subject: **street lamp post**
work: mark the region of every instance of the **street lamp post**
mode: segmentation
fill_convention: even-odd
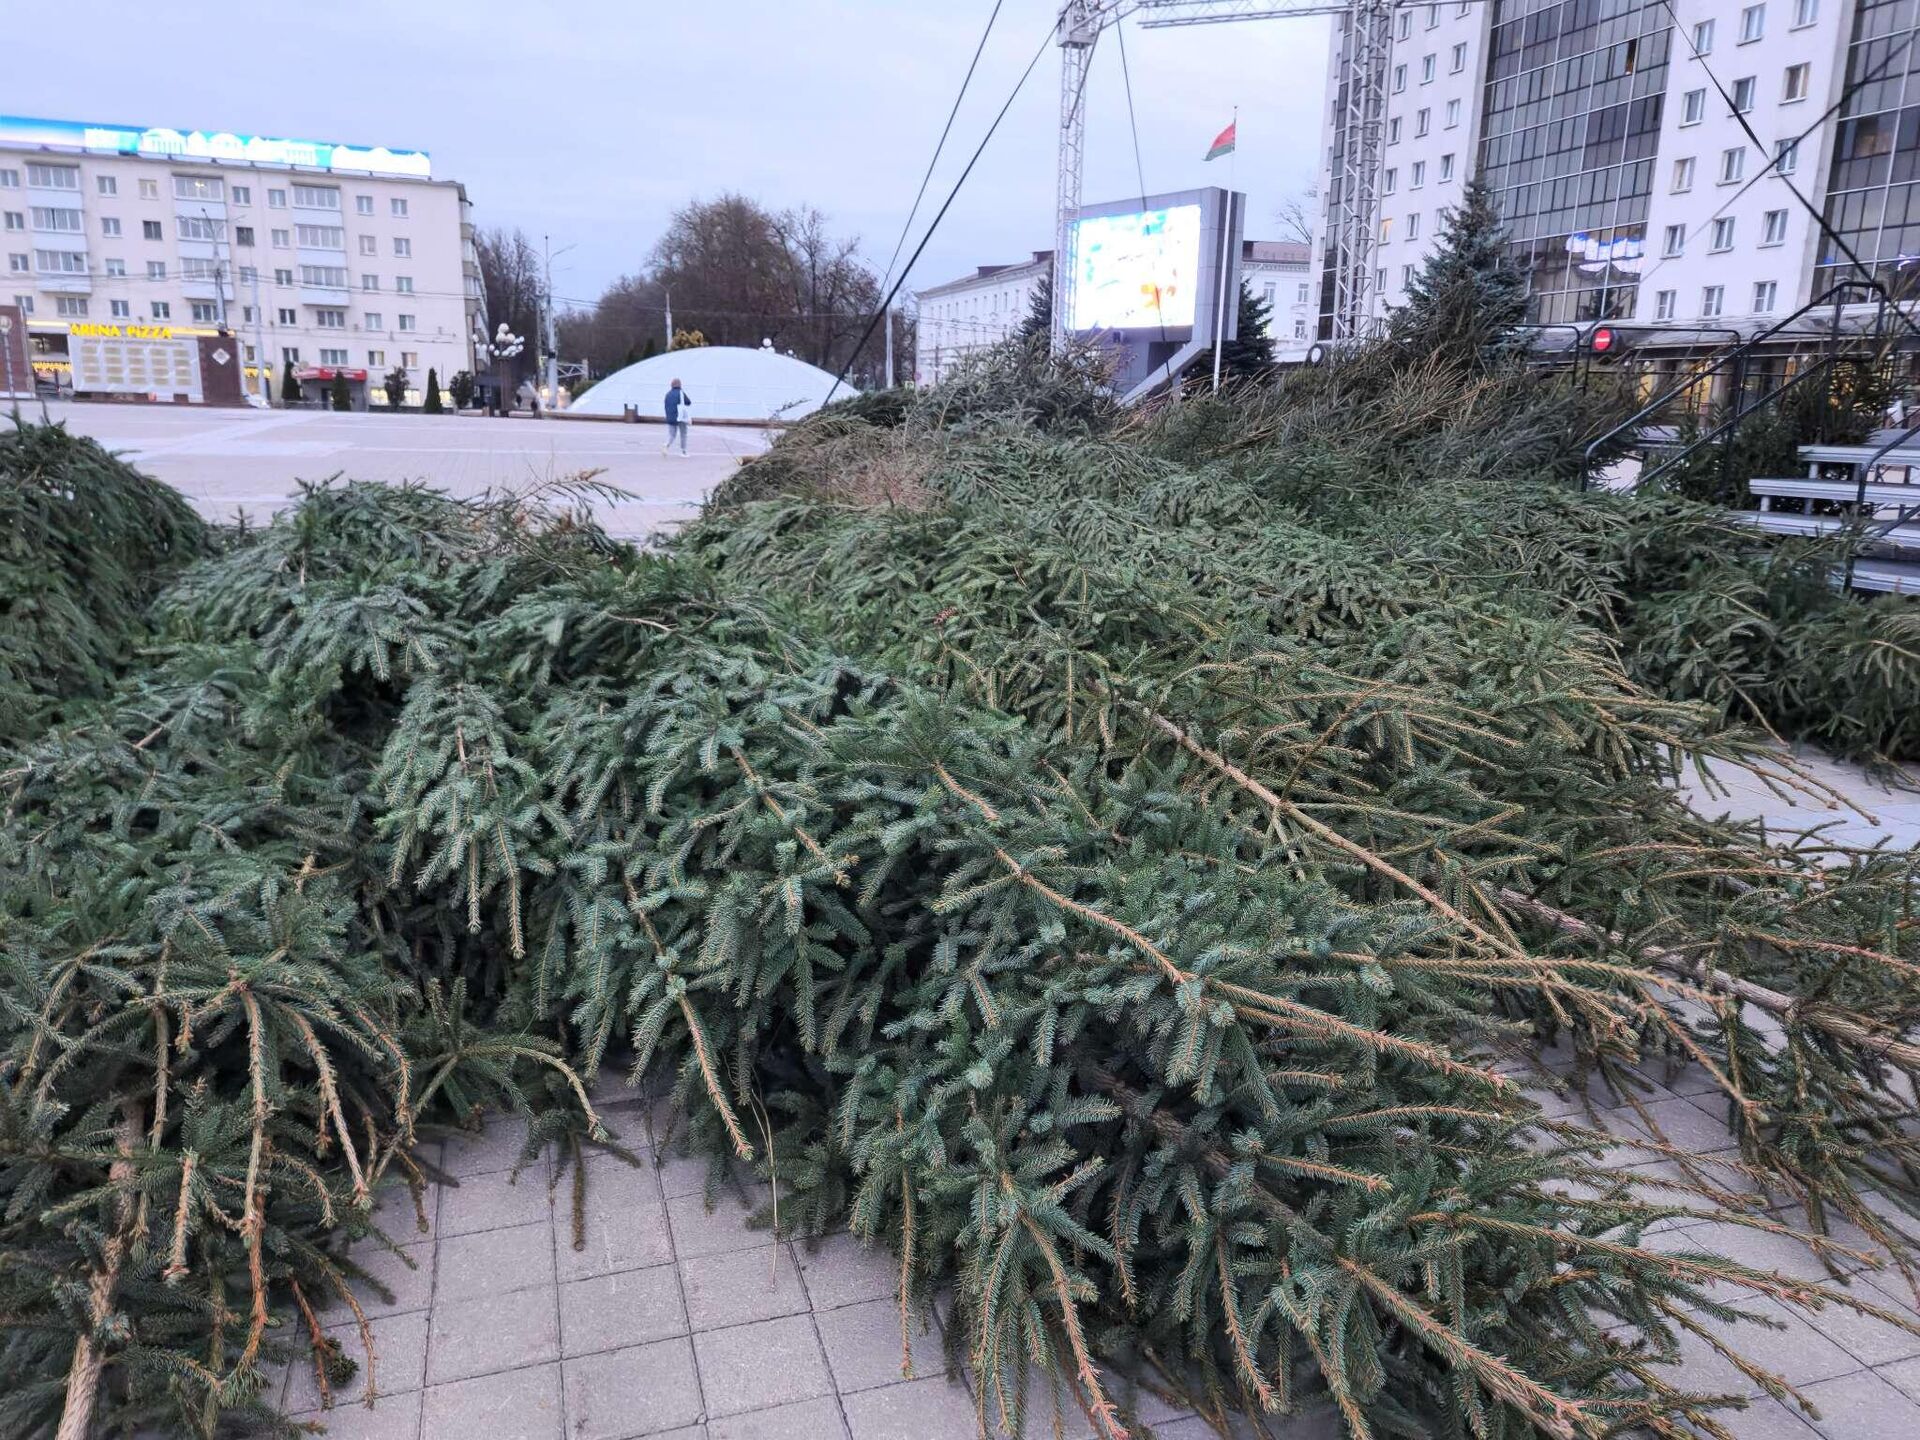
[[[507,400],[508,369],[507,362],[521,353],[524,347],[524,338],[511,333],[506,322],[502,321],[496,333],[487,344],[487,350],[494,360],[501,416],[506,416],[510,410]]]
[[[5,382],[7,395],[17,412],[18,404],[14,389],[12,358],[11,333],[13,322],[11,315],[0,315],[0,354],[4,355]]]

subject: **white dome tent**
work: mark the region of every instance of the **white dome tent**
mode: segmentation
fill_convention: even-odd
[[[679,378],[692,405],[692,422],[730,421],[759,422],[797,419],[821,407],[833,386],[833,374],[768,347],[759,348],[706,346],[664,353],[629,365],[594,384],[571,405],[572,412],[583,415],[621,416],[630,404],[643,419],[664,419],[664,396],[674,378]],[[843,383],[834,398],[848,398],[859,392]]]

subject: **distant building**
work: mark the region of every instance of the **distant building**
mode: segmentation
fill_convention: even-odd
[[[277,400],[286,368],[320,386],[344,372],[358,404],[386,404],[381,384],[390,369],[405,367],[415,397],[432,367],[443,384],[458,370],[474,369],[473,337],[485,311],[466,192],[458,182],[432,178],[426,153],[202,132],[106,127],[67,121],[0,117],[0,245],[7,271],[0,293],[24,311],[36,373],[85,392],[200,398],[173,346],[229,331],[253,391],[263,370]]]
[[[920,384],[935,384],[966,354],[1013,337],[1027,318],[1034,296],[1052,272],[1052,250],[1033,251],[1031,260],[1010,265],[982,265],[972,275],[916,292],[918,311],[915,377]],[[1277,357],[1284,362],[1302,360],[1312,341],[1314,308],[1311,278],[1311,247],[1298,242],[1242,241],[1241,278],[1254,295],[1270,305],[1269,333],[1275,340]]]

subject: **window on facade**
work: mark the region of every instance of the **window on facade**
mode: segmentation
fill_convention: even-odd
[[[1724,287],[1719,285],[1703,287],[1700,315],[1705,318],[1713,318],[1721,315],[1724,296]]]
[[[1673,318],[1677,291],[1670,289],[1657,291],[1655,298],[1655,320],[1667,320]]]
[[[1403,41],[1409,39],[1411,26],[1411,13],[1403,10],[1396,18],[1396,39]]]
[[[1730,250],[1733,245],[1735,230],[1735,221],[1733,217],[1720,217],[1713,220],[1711,234],[1710,251],[1716,253]]]
[[[73,233],[79,233],[83,228],[81,210],[58,207],[33,206],[31,210],[33,226],[38,230]]]
[[[42,273],[59,274],[85,274],[87,270],[87,258],[84,252],[43,249],[36,249],[34,253],[36,270]]]
[[[1693,49],[1698,54],[1704,56],[1711,53],[1713,46],[1715,24],[1711,19],[1695,23],[1693,30]]]
[[[150,317],[157,320],[165,320],[171,318],[170,302],[164,301],[154,301],[150,303]]]
[[[1302,317],[1296,317],[1294,321],[1294,328],[1293,333],[1295,339],[1305,339],[1307,332],[1307,321]]]
[[[32,267],[30,254],[22,252],[9,253],[9,271],[15,273],[30,272]]]
[[[210,201],[224,201],[225,191],[224,180],[218,177],[187,175],[173,175],[172,180],[175,199]]]
[[[1307,303],[1310,295],[1310,288],[1309,283],[1303,282],[1297,286],[1297,303]]]
[[[1723,150],[1720,168],[1720,183],[1738,183],[1744,176],[1744,149],[1736,147]]]
[[[407,218],[409,213],[409,203],[407,199],[402,197],[392,197],[390,201],[390,215],[395,218]]]
[[[34,301],[32,295],[18,294],[13,297],[13,302],[23,316],[30,316],[34,314]]]
[[[363,328],[372,331],[381,330],[385,328],[383,312],[363,312]]]
[[[1392,227],[1392,217],[1384,217],[1380,220],[1378,241],[1382,244],[1389,243],[1391,239]]]
[[[277,312],[278,319],[277,323],[284,326],[292,326],[298,323],[297,309],[286,307],[278,307]]]
[[[1732,93],[1734,110],[1738,113],[1748,113],[1754,108],[1757,85],[1754,77],[1743,77],[1735,80]]]
[[[1671,185],[1671,193],[1684,193],[1691,189],[1694,177],[1695,161],[1693,157],[1679,157],[1673,161]]]
[[[1383,172],[1381,194],[1386,195],[1393,195],[1397,189],[1397,167],[1390,167]]]
[[[126,267],[124,259],[118,258],[108,258],[103,261],[104,274],[109,277],[117,278],[126,277]]]
[[[20,183],[19,170],[12,168],[0,168],[0,188],[18,188]]]
[[[412,253],[410,239],[405,237],[395,237],[393,244],[393,255],[398,258],[410,258]]]
[[[1435,77],[1436,69],[1436,56],[1430,52],[1421,59],[1421,84],[1431,83]]]
[[[386,365],[384,349],[370,349],[367,353],[368,358],[367,363],[369,367],[378,367]]]
[[[275,268],[273,273],[274,277],[274,284],[278,286],[290,286],[293,282],[293,272],[291,268]]]
[[[130,302],[122,299],[115,299],[110,301],[110,318],[127,319],[131,317],[131,311]]]
[[[1426,6],[1426,29],[1436,28],[1439,22],[1439,8],[1437,3],[1431,3]]]
[[[312,248],[344,250],[344,228],[336,226],[301,224],[295,227],[297,244],[303,248]]]
[[[363,256],[371,256],[377,254],[377,244],[376,237],[369,235],[360,235],[358,239],[359,253]]]
[[[254,227],[246,225],[235,226],[235,244],[244,247],[253,247],[255,243],[255,234]]]
[[[1786,236],[1788,212],[1784,209],[1765,211],[1762,245],[1772,246],[1784,243]]]
[[[147,279],[152,280],[164,280],[167,275],[167,266],[165,261],[147,261]]]
[[[77,190],[81,187],[79,167],[38,163],[29,163],[26,167],[28,185],[32,187],[68,190]]]
[[[348,284],[348,271],[343,267],[334,267],[310,265],[299,266],[300,281],[303,285],[333,288],[346,288]]]
[[[1683,114],[1681,123],[1684,125],[1699,124],[1704,117],[1706,90],[1702,88],[1685,92],[1683,99]]]
[[[85,318],[88,314],[88,300],[82,297],[58,296],[56,300],[56,314],[63,317],[74,318]]]
[[[140,198],[156,200],[159,198],[159,187],[157,179],[151,178],[139,178],[138,185]]]
[[[1776,143],[1774,168],[1777,174],[1791,174],[1797,166],[1797,151],[1798,139],[1784,139]]]
[[[1451,152],[1441,156],[1439,163],[1438,182],[1443,183],[1448,182],[1453,178],[1454,168],[1454,156]]]
[[[108,175],[98,175],[96,179],[97,193],[103,196],[117,196],[117,181],[115,177]]]
[[[1782,98],[1783,102],[1792,102],[1805,99],[1809,93],[1810,83],[1810,63],[1802,62],[1787,67],[1784,74]]]
[[[1795,0],[1793,28],[1800,28],[1816,23],[1819,11],[1819,0]]]
[[[1775,309],[1777,297],[1777,283],[1772,281],[1761,281],[1754,284],[1753,295],[1752,312],[1756,314],[1770,313]]]
[[[277,188],[268,188],[268,202],[269,208],[286,208],[287,203],[286,190]]]
[[[183,240],[213,242],[223,239],[225,235],[225,222],[201,216],[176,216],[179,238]]]
[[[195,323],[208,324],[216,323],[219,319],[217,302],[209,301],[194,301],[190,303],[191,318]]]
[[[1416,138],[1428,136],[1430,128],[1430,108],[1421,108],[1416,112],[1415,121],[1415,134]]]
[[[394,287],[396,292],[406,294],[414,294],[414,282],[411,276],[395,276]]]
[[[295,365],[300,363],[300,350],[296,347],[283,347],[281,352],[283,363],[287,365]]]
[[[1406,86],[1406,66],[1402,64],[1394,67],[1392,73],[1392,93],[1402,93]]]
[[[1464,42],[1455,44],[1452,48],[1450,63],[1450,73],[1460,73],[1465,69],[1467,47]]]
[[[1387,132],[1387,143],[1391,144],[1400,142],[1401,136],[1402,120],[1398,116],[1389,118]]]
[[[275,228],[270,231],[271,244],[275,248],[290,248],[291,242],[291,232],[284,228]]]
[[[239,266],[237,273],[237,277],[240,283],[252,285],[258,282],[258,270],[252,266]]]
[[[9,231],[22,231],[26,229],[25,212],[11,211],[4,211],[4,228]]]
[[[371,216],[374,212],[374,196],[362,194],[356,196],[356,213]]]
[[[323,365],[336,366],[344,366],[348,364],[348,351],[340,348],[322,348],[319,352],[319,363]]]
[[[1685,225],[1670,225],[1665,228],[1664,237],[1663,255],[1670,258],[1679,256],[1683,253],[1685,236]]]
[[[102,217],[101,224],[101,232],[103,237],[110,238],[119,238],[122,234],[121,221],[116,217]]]
[[[1418,240],[1420,232],[1420,215],[1418,211],[1408,214],[1406,228],[1406,239],[1410,241]]]
[[[411,369],[417,369],[419,365],[419,352],[409,351],[402,351],[400,362],[402,366]]]
[[[375,292],[380,289],[379,277],[375,274],[362,274],[361,279],[363,291]]]
[[[291,187],[293,205],[298,208],[319,209],[338,211],[340,207],[340,192],[336,187],[295,184]]]
[[[210,258],[182,257],[180,271],[182,278],[190,280],[212,280],[218,278],[220,270],[219,262]]]
[[[250,186],[240,185],[231,186],[230,197],[233,204],[240,205],[250,205]]]
[[[1458,98],[1446,101],[1444,125],[1448,128],[1457,127],[1460,121],[1461,109],[1461,102]]]
[[[316,308],[314,312],[315,325],[319,328],[335,328],[344,329],[346,324],[346,313],[343,309],[323,308]]]
[[[1412,163],[1410,182],[1411,188],[1420,188],[1424,185],[1426,166],[1424,160]]]
[[[1741,43],[1748,43],[1762,39],[1764,32],[1765,4],[1745,7],[1741,13]]]
[[[407,313],[400,313],[397,318],[399,331],[408,332],[416,329],[415,315]]]

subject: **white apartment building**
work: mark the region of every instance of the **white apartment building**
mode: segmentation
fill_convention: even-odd
[[[0,294],[23,311],[36,373],[80,392],[141,394],[145,382],[129,379],[120,351],[179,338],[230,334],[244,363],[248,389],[279,398],[288,369],[310,389],[344,373],[357,404],[386,404],[382,381],[395,367],[407,370],[410,401],[418,401],[430,368],[444,385],[459,370],[472,370],[475,328],[485,324],[468,198],[458,182],[432,179],[426,153],[176,130],[133,130],[72,122],[0,117],[0,250],[7,268]]]
[[[1412,277],[1431,253],[1446,209],[1472,174],[1487,180],[1530,281],[1534,322],[1583,326],[1608,320],[1753,332],[1792,312],[1848,272],[1842,258],[1788,188],[1790,178],[1883,279],[1920,256],[1920,192],[1906,215],[1920,136],[1901,131],[1901,110],[1920,101],[1920,81],[1909,95],[1906,63],[1885,67],[1886,51],[1920,22],[1887,0],[1628,0],[1444,0],[1400,5],[1392,17],[1371,301],[1376,322],[1403,300]],[[1321,193],[1331,193],[1342,124],[1337,90],[1344,25],[1335,25]],[[1879,64],[1885,69],[1839,115],[1827,117],[1849,81]],[[1323,240],[1318,293],[1324,334],[1332,301]]]
[[[917,316],[915,379],[920,384],[936,384],[966,353],[1002,342],[1017,333],[1028,314],[1035,294],[1052,273],[1052,250],[1045,250],[1018,264],[980,266],[973,275],[916,292]],[[1241,279],[1269,308],[1268,334],[1275,342],[1275,357],[1284,363],[1301,361],[1312,343],[1315,313],[1311,246],[1291,242],[1242,241]]]

